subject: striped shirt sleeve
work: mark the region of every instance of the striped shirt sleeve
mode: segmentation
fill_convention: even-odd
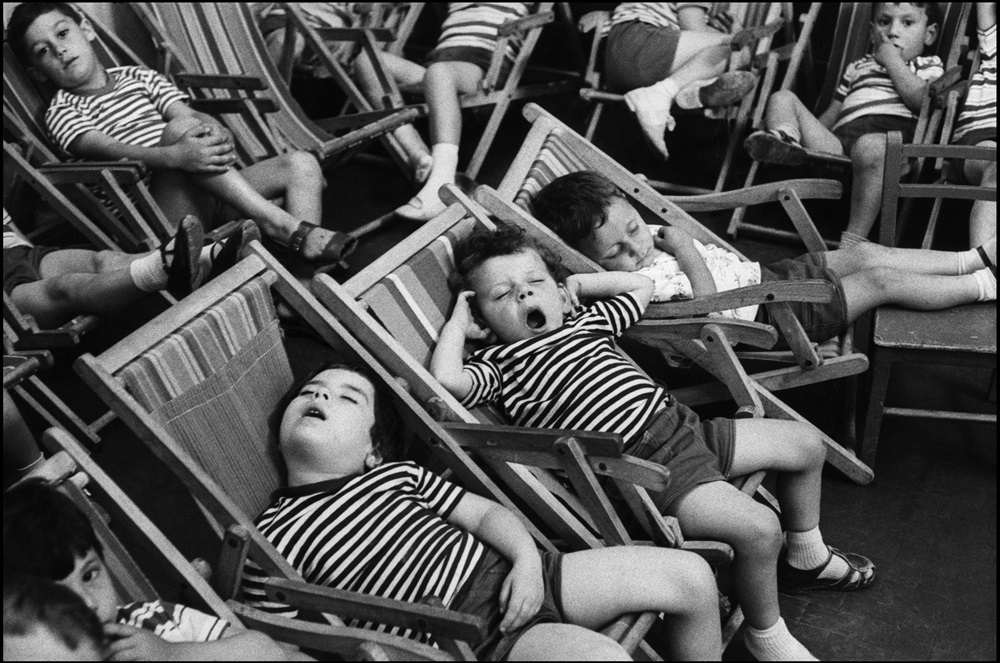
[[[987,29],[978,31],[980,58],[979,69],[973,74],[962,110],[958,119],[952,140],[956,142],[975,144],[985,140],[996,140],[997,67],[996,58],[996,24]]]
[[[495,363],[483,357],[481,353],[475,353],[468,359],[463,367],[463,374],[468,376],[472,382],[472,387],[469,392],[461,401],[464,406],[471,407],[486,403],[494,402],[500,398],[503,387],[503,374],[501,368]]]
[[[423,498],[427,507],[436,512],[446,520],[466,493],[465,489],[422,467],[417,468],[416,487],[417,491]]]
[[[592,306],[593,311],[606,319],[610,326],[610,331],[617,337],[640,319],[645,309],[641,305],[636,296],[631,293],[624,293],[611,298],[595,302]]]
[[[158,600],[150,602],[136,602],[119,607],[116,622],[150,631],[167,642],[177,643],[186,642],[210,642],[220,639],[229,626],[229,622],[183,605]]]

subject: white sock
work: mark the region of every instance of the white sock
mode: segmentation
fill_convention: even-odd
[[[774,127],[770,129],[776,132],[782,132],[797,143],[801,145],[802,138],[798,126],[794,124],[785,124]]]
[[[984,268],[975,272],[971,275],[975,280],[980,293],[977,301],[996,301],[997,297],[997,284],[996,277],[992,271]]]
[[[974,247],[968,250],[956,253],[958,260],[958,274],[961,275],[973,273],[988,266],[980,253],[980,248],[982,248],[989,258],[991,253],[994,256],[993,261],[995,264],[996,244],[996,238],[994,237],[980,247]]]
[[[787,561],[792,567],[803,570],[814,569],[825,563],[829,556],[829,550],[825,544],[818,526],[804,532],[787,531],[786,535],[787,547]]]
[[[744,638],[745,643],[750,653],[759,661],[813,661],[818,660],[809,652],[807,648],[791,635],[783,619],[779,617],[776,623],[770,627],[759,630],[748,626]]]
[[[212,262],[211,258],[213,249],[217,243],[213,242],[204,246],[199,256],[199,263],[204,273],[206,274],[212,269]]]
[[[162,264],[161,256],[158,250],[133,261],[129,267],[131,279],[138,289],[144,292],[155,292],[166,288],[168,280],[168,275]]]
[[[438,191],[442,185],[454,183],[457,170],[459,145],[447,143],[439,143],[432,146],[431,155],[433,166],[425,184],[417,195],[425,204],[439,202]]]
[[[717,77],[714,78],[694,81],[683,88],[678,92],[674,98],[674,102],[679,108],[688,109],[695,109],[703,107],[699,93],[702,88],[715,82]]]

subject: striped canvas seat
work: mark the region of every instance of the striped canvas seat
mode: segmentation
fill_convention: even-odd
[[[270,493],[280,485],[281,478],[269,418],[293,381],[267,280],[255,278],[228,295],[130,362],[121,372],[121,378],[130,394],[183,445],[202,468],[207,468],[216,480],[246,513],[257,514],[267,506]]]
[[[585,161],[570,149],[562,139],[558,131],[553,131],[546,138],[517,193],[514,199],[515,204],[531,214],[532,208],[532,201],[540,190],[557,178],[570,173],[590,169]]]

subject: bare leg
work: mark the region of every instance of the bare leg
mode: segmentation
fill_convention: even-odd
[[[359,87],[375,108],[383,109],[385,105],[381,96],[384,92],[375,68],[367,53],[363,50],[355,60],[355,70]],[[413,85],[422,83],[426,70],[423,66],[392,54],[380,52],[378,57],[387,75],[392,77],[398,84]],[[426,164],[429,173],[430,156],[428,147],[411,123],[400,127],[393,131],[393,135],[397,140],[413,166],[417,169]]]
[[[798,139],[805,148],[838,155],[843,154],[843,147],[839,140],[801,101],[794,93],[787,91],[781,91],[773,93],[768,102],[765,118],[765,126],[769,129],[783,130],[789,135]]]
[[[5,388],[3,394],[3,414],[4,418],[3,435],[3,452],[4,462],[7,472],[12,470],[20,472],[25,471],[42,458],[42,454],[32,434],[13,400]]]
[[[511,650],[507,660],[516,661],[628,661],[632,660],[621,646],[606,636],[584,627],[568,624],[543,623],[531,627],[520,637]]]
[[[847,305],[848,322],[852,322],[862,314],[878,306],[890,304],[913,310],[938,310],[978,301],[980,293],[975,275],[949,276],[922,274],[888,268],[873,268],[850,274],[842,279]]]
[[[567,554],[563,559],[562,590],[562,606],[570,622],[597,630],[623,614],[642,611],[663,612],[669,633],[667,639],[671,644],[670,660],[720,660],[720,630],[716,583],[709,567],[700,557],[685,551],[657,548],[623,546]]]
[[[831,251],[825,254],[828,267],[842,277],[861,271],[876,268],[887,268],[919,274],[959,275],[959,252],[887,247],[873,243],[861,243],[850,247]],[[994,235],[985,242],[984,248],[994,263],[996,262],[996,239]]]
[[[970,217],[970,246],[974,247],[985,243],[988,239],[996,237],[996,223],[997,207],[995,201],[976,201],[973,205]],[[967,181],[983,187],[996,187],[996,162],[971,161],[967,160],[965,164],[965,174]],[[996,141],[984,141],[976,145],[987,147],[995,147]]]
[[[879,212],[881,205],[886,138],[885,134],[867,134],[859,138],[852,148],[851,157],[853,168],[853,180],[850,213],[850,218],[846,231],[867,239]]]
[[[730,56],[730,36],[719,33],[681,30],[672,69],[669,75],[677,84],[680,89],[695,81],[713,78],[724,72]]]

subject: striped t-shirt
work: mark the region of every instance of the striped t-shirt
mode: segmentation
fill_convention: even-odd
[[[640,431],[650,418],[666,405],[667,391],[655,383],[621,355],[614,342],[627,328],[639,320],[644,310],[633,294],[627,293],[594,303],[556,330],[509,344],[493,346],[473,353],[462,370],[472,379],[473,387],[463,401],[466,406],[498,401],[516,425],[618,433],[627,441]]]
[[[16,227],[8,211],[4,207],[3,212],[3,249],[5,250],[21,246],[34,246]]]
[[[996,24],[985,30],[978,30],[979,48],[981,58],[979,68],[973,75],[965,101],[954,131],[953,141],[969,144],[973,144],[986,140],[996,140],[997,67],[996,54]]]
[[[174,643],[189,642],[208,642],[218,640],[230,625],[227,621],[185,606],[159,600],[150,602],[135,602],[118,607],[115,623],[138,627],[151,632],[168,642]]]
[[[485,546],[469,533],[446,521],[466,491],[412,462],[388,463],[360,475],[279,490],[272,505],[255,521],[260,531],[308,583],[413,603],[431,594],[449,606],[484,554]],[[298,611],[288,606],[267,601],[260,583],[263,571],[249,560],[244,571],[244,594],[249,603],[262,610],[295,617]],[[348,624],[416,637],[410,630],[355,620]]]
[[[877,63],[871,55],[867,56],[848,65],[834,95],[834,100],[842,103],[840,111],[832,130],[835,130],[860,117],[872,115],[885,115],[916,119],[916,115],[905,105],[894,85],[885,68]],[[929,83],[943,75],[943,64],[937,55],[931,56],[919,56],[907,63],[909,70],[921,79]]]
[[[496,50],[499,39],[498,28],[504,24],[528,16],[528,3],[486,3],[454,2],[448,4],[448,14],[443,23],[441,33],[435,50],[439,51],[448,48],[464,47],[482,49],[492,52]],[[513,60],[521,45],[515,35],[509,40],[505,54],[506,58]]]
[[[98,131],[128,145],[147,147],[159,145],[166,123],[164,113],[173,103],[187,100],[188,96],[158,73],[145,67],[126,66],[108,69],[108,74],[114,81],[112,89],[105,93],[92,95],[58,91],[45,114],[46,125],[56,144],[67,153],[73,141],[88,131]]]
[[[615,8],[608,28],[621,24],[633,21],[637,21],[659,27],[680,30],[678,12],[682,9],[689,7],[698,7],[710,12],[714,3],[669,3],[647,2],[625,2],[620,4]]]

